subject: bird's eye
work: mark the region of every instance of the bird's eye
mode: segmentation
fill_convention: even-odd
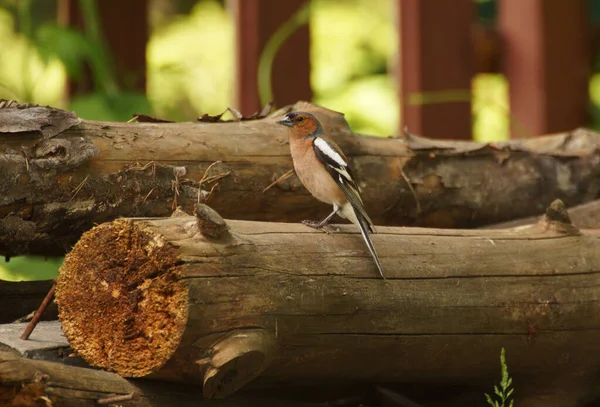
[[[298,116],[296,119],[297,122],[302,122],[304,118],[302,116]]]

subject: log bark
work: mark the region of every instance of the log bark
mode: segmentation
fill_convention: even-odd
[[[41,332],[33,341],[21,341],[23,346],[16,346],[22,327],[15,329],[12,324],[0,325],[0,402],[2,406],[47,405],[45,398],[60,406],[80,406],[99,405],[98,400],[115,400],[110,405],[138,406],[199,405],[210,407],[252,407],[256,406],[275,407],[322,407],[341,406],[351,407],[367,405],[409,407],[427,406],[440,407],[487,406],[482,398],[483,392],[489,392],[491,384],[483,386],[449,386],[447,382],[434,385],[424,383],[397,385],[386,387],[352,383],[326,383],[313,387],[291,386],[272,388],[258,388],[243,390],[224,400],[201,400],[201,389],[171,383],[131,379],[127,381],[113,373],[93,371],[90,375],[89,366],[73,353],[63,335],[59,324],[52,322],[42,322],[39,327]],[[520,382],[515,398],[517,405],[529,405],[537,401],[540,405],[571,406],[584,395],[590,406],[595,405],[580,377],[570,382],[561,381],[556,383],[544,381],[533,383],[527,388]],[[18,358],[25,355],[29,359]],[[132,400],[122,400],[130,396]],[[3,350],[6,344],[12,345]],[[59,367],[58,363],[66,366]]]
[[[600,200],[596,200],[566,209],[572,222],[576,227],[584,229],[600,229]],[[541,216],[530,217],[522,218],[500,223],[487,226],[484,228],[495,229],[502,229],[513,228],[536,223],[540,221]]]
[[[168,216],[177,205],[189,211],[198,200],[207,201],[225,217],[252,220],[293,222],[324,217],[331,208],[318,202],[303,190],[295,175],[264,191],[269,185],[292,169],[285,129],[273,120],[291,109],[311,111],[321,119],[324,129],[339,143],[350,159],[363,189],[366,206],[376,224],[439,227],[474,227],[541,213],[553,199],[560,198],[569,206],[596,199],[600,190],[600,134],[584,130],[540,138],[491,144],[430,140],[410,135],[394,138],[362,137],[351,132],[341,114],[301,102],[260,120],[218,123],[115,123],[80,120],[66,112],[49,108],[1,109],[0,154],[0,255],[30,254],[63,255],[83,233],[94,225],[120,217]],[[209,165],[221,161],[207,172]]]
[[[600,315],[598,308],[600,261],[600,230],[580,231],[571,225],[559,201],[550,207],[543,222],[518,232],[503,230],[453,230],[379,227],[373,238],[388,280],[381,280],[360,236],[352,226],[341,226],[341,232],[328,235],[300,225],[227,220],[228,229],[216,237],[203,233],[205,218],[180,216],[167,219],[122,219],[98,226],[83,235],[65,261],[58,278],[57,299],[63,329],[73,349],[91,364],[124,375],[187,382],[202,385],[205,397],[225,396],[255,377],[258,384],[306,383],[327,381],[492,383],[497,378],[499,350],[505,346],[515,384],[576,373],[585,380],[593,377],[599,366]]]
[[[114,373],[44,361],[25,359],[12,352],[0,351],[0,405],[9,407],[40,406],[78,407],[103,405],[118,406],[174,406],[195,407],[199,405],[210,407],[257,407],[261,406],[272,407],[324,407],[325,403],[313,403],[256,396],[247,396],[225,400],[205,401],[201,403],[202,393],[201,388],[161,382],[151,382],[140,380],[127,380]]]

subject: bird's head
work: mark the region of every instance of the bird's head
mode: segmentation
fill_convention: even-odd
[[[320,123],[312,114],[304,112],[289,112],[283,119],[276,122],[290,128],[290,135],[298,137],[309,138],[321,135],[323,131]]]

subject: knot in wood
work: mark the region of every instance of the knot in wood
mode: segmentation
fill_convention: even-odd
[[[538,224],[545,230],[548,230],[563,234],[572,235],[576,235],[580,234],[579,230],[572,224],[569,216],[564,204],[560,199],[555,199],[547,209],[545,215],[540,220]]]
[[[195,213],[197,221],[197,225],[200,232],[205,236],[215,238],[221,237],[222,235],[228,231],[228,227],[224,219],[214,210],[210,207],[204,204],[196,204]]]
[[[552,221],[567,224],[572,224],[567,211],[564,204],[561,199],[555,199],[550,205],[547,209],[545,216],[548,221]]]

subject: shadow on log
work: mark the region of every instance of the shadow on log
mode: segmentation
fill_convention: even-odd
[[[374,222],[381,225],[406,225],[449,228],[474,227],[541,213],[553,199],[560,198],[569,206],[597,198],[600,187],[600,135],[584,129],[552,136],[498,143],[436,141],[410,135],[394,138],[363,137],[352,133],[341,114],[299,101],[263,119],[240,122],[210,123],[122,123],[81,121],[71,113],[45,107],[0,109],[0,255],[34,254],[63,256],[83,233],[94,225],[120,217],[167,216],[179,205],[189,212],[197,201],[208,202],[225,217],[250,220],[295,222],[304,219],[320,219],[330,212],[329,206],[319,203],[303,190],[295,175],[266,188],[292,168],[286,130],[274,120],[291,109],[311,111],[322,121],[324,129],[338,142],[349,157],[362,187],[366,206]]]
[[[60,329],[60,324],[52,322],[43,322],[36,331],[35,340],[20,341],[19,337],[24,324],[0,325],[0,406],[36,406],[40,405],[71,406],[117,405],[130,406],[173,406],[240,407],[351,407],[367,406],[427,407],[487,407],[482,395],[492,386],[464,386],[421,384],[394,385],[389,387],[365,383],[341,382],[325,382],[318,386],[278,386],[274,388],[255,388],[239,392],[225,400],[202,400],[202,388],[171,383],[131,379],[127,380],[113,373],[87,369],[87,365],[73,354]],[[515,397],[517,405],[570,407],[585,388],[579,378],[573,382],[542,382],[528,388],[519,382]],[[587,404],[576,404],[582,407],[594,407],[594,395],[586,398]],[[8,351],[2,351],[3,344],[12,344]],[[20,358],[19,355],[28,355],[28,359]]]
[[[178,381],[202,386],[205,397],[224,397],[257,376],[252,385],[300,384],[341,380],[352,382],[411,382],[492,383],[497,378],[499,350],[505,346],[515,383],[554,382],[576,375],[587,384],[600,368],[600,355],[595,351],[600,340],[598,304],[600,263],[600,231],[580,231],[571,225],[560,201],[556,201],[540,223],[517,232],[504,230],[452,230],[379,227],[373,238],[388,280],[381,280],[359,234],[350,226],[341,226],[341,232],[329,235],[295,224],[229,221],[218,235],[202,233],[207,218],[179,216],[166,219],[122,219],[98,226],[84,234],[65,261],[58,278],[57,299],[63,328],[72,348],[91,364],[126,376]]]
[[[40,305],[52,285],[52,280],[43,281],[15,282],[4,281],[0,280],[0,324],[12,322],[25,317],[33,313]],[[57,318],[57,308],[55,304],[51,304],[41,319],[50,320]]]
[[[0,351],[0,405],[9,407],[38,406],[82,407],[87,406],[134,406],[231,407],[325,407],[324,403],[313,403],[255,396],[203,402],[201,388],[161,382],[151,382],[140,380],[127,380],[113,373],[85,368],[64,365],[45,361],[25,359],[12,352]]]

